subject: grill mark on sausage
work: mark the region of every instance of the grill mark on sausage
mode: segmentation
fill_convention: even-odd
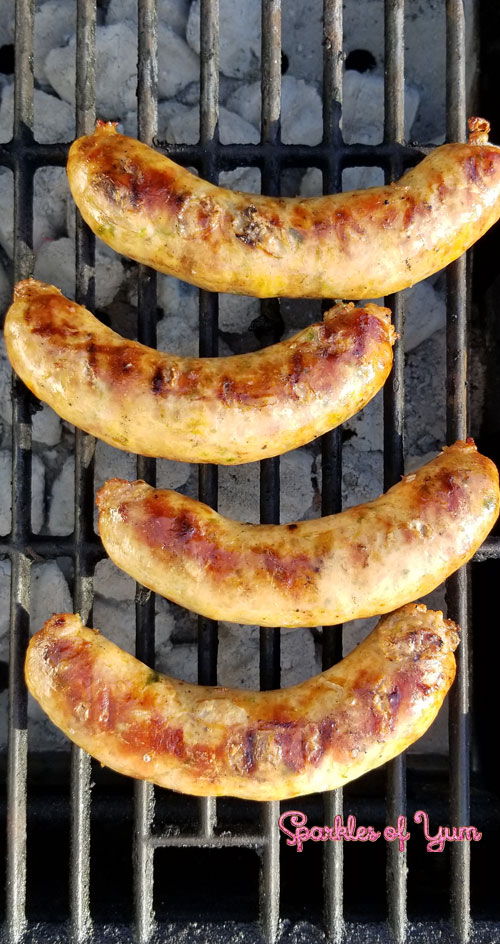
[[[359,237],[363,235],[364,231],[364,227],[361,221],[361,214],[353,213],[347,205],[346,207],[337,209],[333,208],[327,215],[314,219],[312,223],[313,232],[320,238],[327,236],[333,232],[344,250],[348,249],[351,241],[351,236]]]
[[[235,572],[242,559],[242,555],[238,551],[226,550],[204,524],[200,522],[195,514],[186,510],[180,513],[164,494],[156,492],[144,500],[144,507],[138,519],[134,519],[134,525],[141,533],[145,541],[153,548],[164,554],[195,560],[207,571],[220,577],[226,577]]]
[[[269,547],[252,549],[262,561],[262,568],[265,574],[270,578],[277,588],[287,591],[294,595],[299,595],[305,591],[313,589],[316,581],[316,575],[321,571],[321,563],[319,559],[312,558],[306,554],[279,554],[275,548]]]
[[[132,703],[130,708],[125,704],[120,705],[122,722],[120,726],[120,736],[127,750],[135,750],[150,757],[161,755],[168,755],[182,759],[186,756],[184,733],[181,727],[175,727],[165,724],[165,719],[157,712],[148,712],[148,716],[139,720],[134,717],[137,708],[144,712],[146,706],[138,699]]]
[[[151,380],[151,388],[154,395],[163,395],[167,393],[171,390],[172,383],[174,376],[174,372],[172,368],[160,364],[156,369]]]
[[[99,742],[105,752],[97,757],[106,763],[107,743],[112,757],[119,755],[141,776],[147,776],[148,762],[171,760],[191,775],[223,786],[228,775],[250,782],[276,782],[275,775],[306,775],[320,765],[328,754],[330,763],[347,764],[355,757],[373,751],[375,741],[381,743],[401,734],[397,726],[409,711],[413,716],[443,684],[445,663],[435,657],[436,647],[442,648],[444,639],[429,625],[406,632],[404,638],[394,625],[386,640],[397,653],[396,666],[388,672],[374,659],[373,668],[365,659],[356,675],[343,685],[341,702],[335,709],[335,717],[327,713],[313,721],[308,719],[308,701],[301,708],[298,720],[290,720],[295,698],[277,700],[270,719],[262,720],[255,716],[244,724],[223,724],[216,738],[204,736],[203,726],[185,729],[183,723],[172,723],[169,716],[169,679],[164,690],[147,684],[151,671],[134,660],[129,671],[123,675],[121,662],[109,657],[108,643],[103,639],[104,652],[99,645],[74,633],[61,639],[50,629],[40,641],[40,651],[54,668],[50,682],[56,682],[58,705],[66,723],[63,727],[91,739],[103,735],[113,740]],[[63,616],[50,621],[55,628],[66,624]],[[311,707],[316,706],[314,689],[309,694]],[[186,705],[187,720],[191,710]]]
[[[353,565],[355,567],[367,568],[369,561],[369,551],[366,545],[359,543],[353,543],[350,549]]]
[[[93,147],[89,149],[89,161],[95,169],[91,179],[91,187],[111,203],[135,210],[143,209],[147,212],[168,208],[173,214],[177,214],[189,199],[190,193],[180,181],[182,169],[163,168],[159,170],[156,166],[148,164],[141,165],[130,155],[134,152],[127,146],[119,163],[114,156],[113,141],[108,138],[97,136]]]
[[[479,171],[478,162],[475,155],[473,153],[469,158],[464,161],[464,164],[466,172],[466,176],[469,182],[477,184],[481,180],[481,175]]]
[[[290,367],[288,377],[290,384],[293,386],[298,383],[302,376],[308,369],[308,368],[305,364],[304,354],[299,350],[295,350],[292,354],[290,360]]]
[[[418,498],[424,510],[428,510],[438,506],[445,509],[450,515],[457,516],[469,505],[470,497],[466,482],[468,476],[467,472],[461,473],[459,469],[451,470],[444,468],[432,476],[425,477],[419,489]]]
[[[391,357],[387,329],[376,316],[367,314],[364,309],[349,309],[335,313],[333,317],[320,324],[311,326],[300,338],[265,352],[261,360],[239,363],[233,374],[231,360],[221,380],[212,360],[180,359],[154,352],[133,341],[122,339],[102,326],[102,333],[96,334],[81,327],[77,317],[73,323],[68,314],[68,301],[57,294],[47,297],[45,293],[30,303],[26,318],[31,333],[46,338],[54,349],[54,356],[80,358],[80,369],[88,366],[87,380],[92,383],[97,379],[122,393],[139,391],[148,376],[150,389],[154,397],[190,395],[205,399],[213,397],[228,406],[236,404],[243,406],[262,401],[264,406],[285,401],[292,395],[306,403],[325,392],[333,399],[344,382],[344,370],[362,357],[379,355],[379,362]]]
[[[163,554],[181,560],[190,559],[197,562],[206,572],[216,578],[229,578],[238,579],[238,573],[246,567],[264,575],[279,588],[297,597],[309,591],[313,592],[317,574],[321,571],[322,558],[301,554],[281,554],[274,548],[257,544],[237,550],[226,548],[224,534],[218,533],[217,526],[213,529],[193,512],[186,510],[180,512],[164,493],[157,491],[142,500],[137,516],[133,512],[133,500],[130,507],[126,502],[120,504],[119,511],[122,520],[129,520],[147,545]]]

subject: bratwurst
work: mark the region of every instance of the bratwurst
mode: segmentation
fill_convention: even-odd
[[[278,455],[303,444],[339,425],[360,410],[381,388],[391,369],[395,336],[389,310],[369,303],[363,308],[354,308],[353,304],[338,304],[325,314],[323,323],[312,325],[293,338],[254,353],[220,358],[184,358],[162,353],[124,338],[99,322],[89,311],[64,297],[56,287],[31,279],[18,283],[5,322],[5,338],[10,363],[29,388],[66,420],[118,448],[144,455],[189,462],[241,463]]]
[[[94,233],[119,253],[208,290],[256,296],[321,297],[351,299],[376,298],[403,289],[433,274],[461,255],[495,223],[500,215],[500,149],[488,143],[488,121],[471,118],[469,142],[448,144],[437,148],[396,183],[376,188],[314,198],[280,198],[228,191],[204,181],[137,140],[118,134],[113,124],[98,122],[95,133],[77,139],[70,148],[67,169],[71,193],[82,215]]]
[[[340,663],[310,680],[289,689],[263,692],[192,685],[158,674],[70,614],[54,615],[30,641],[26,661],[26,679],[29,690],[52,720],[71,739],[102,763],[121,773],[182,792],[198,795],[229,795],[252,800],[277,800],[312,792],[336,788],[392,758],[418,739],[433,721],[454,678],[457,627],[438,612],[429,611],[422,605],[409,605],[382,619],[374,631]]]
[[[388,612],[429,592],[474,555],[495,522],[499,508],[498,470],[489,459],[479,454],[472,440],[456,443],[374,501],[344,510],[341,514],[284,525],[255,525],[228,520],[203,503],[169,490],[154,489],[143,481],[129,482],[118,479],[107,481],[97,494],[99,535],[110,558],[142,585],[206,617],[248,624],[291,627],[327,625]]]

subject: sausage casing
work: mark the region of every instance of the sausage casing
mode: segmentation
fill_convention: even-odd
[[[315,198],[278,198],[229,191],[202,180],[142,143],[119,134],[111,124],[98,123],[95,133],[75,140],[70,149],[67,168],[72,195],[89,227],[105,242],[124,255],[209,290],[265,297],[275,296],[362,299],[379,297],[408,287],[446,266],[474,243],[500,217],[500,149],[488,143],[489,122],[476,118],[469,120],[471,132],[468,143],[452,143],[437,148],[396,183],[376,188]]]
[[[202,503],[172,491],[155,489],[141,481],[131,483],[117,478],[107,482],[97,494],[99,534],[111,559],[140,583],[183,606],[211,618],[250,624],[285,627],[327,625],[388,612],[431,591],[473,555],[495,523],[499,507],[498,470],[490,460],[478,453],[472,440],[456,443],[374,501],[347,509],[340,514],[286,525],[257,525],[230,521]]]
[[[144,455],[189,462],[242,463],[277,455],[303,444],[332,429],[360,410],[380,389],[391,370],[394,335],[389,309],[370,304],[356,310],[352,304],[338,304],[325,314],[324,323],[312,325],[293,338],[254,353],[220,358],[184,358],[162,353],[121,337],[96,319],[88,310],[65,298],[57,288],[31,279],[18,283],[5,323],[6,350],[13,368],[34,393],[68,421],[116,447]]]
[[[422,605],[409,605],[381,620],[373,632],[340,663],[314,678],[289,689],[262,692],[193,685],[158,674],[95,631],[83,626],[78,615],[64,614],[52,617],[30,641],[26,661],[26,680],[29,689],[58,728],[100,762],[124,774],[194,795],[229,795],[254,800],[282,799],[306,793],[336,788],[397,755],[422,735],[433,721],[454,678],[457,627],[438,612],[429,611]]]

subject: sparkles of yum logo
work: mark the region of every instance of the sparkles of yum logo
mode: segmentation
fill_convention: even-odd
[[[381,837],[382,833],[371,826],[357,826],[355,816],[349,814],[345,826],[341,815],[337,815],[332,826],[317,826],[307,827],[308,817],[300,811],[290,810],[283,813],[279,819],[279,828],[288,837],[286,841],[287,845],[296,847],[297,852],[303,852],[304,843],[310,840],[314,842],[336,841],[375,842]],[[432,833],[427,812],[418,809],[413,818],[415,823],[422,824],[424,836],[427,841],[427,852],[443,852],[446,843],[469,841],[479,841],[483,835],[473,826],[465,826],[457,827],[439,826],[436,833]],[[404,852],[411,835],[407,828],[406,816],[399,816],[396,826],[388,825],[383,829],[383,837],[388,842],[398,842],[399,852]]]

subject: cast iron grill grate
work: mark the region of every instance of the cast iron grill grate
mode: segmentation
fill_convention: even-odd
[[[74,606],[91,625],[93,571],[103,552],[93,528],[94,484],[94,440],[77,431],[75,450],[75,528],[66,538],[31,532],[31,433],[30,394],[16,378],[13,382],[13,489],[11,534],[0,540],[0,555],[10,557],[12,580],[9,741],[7,765],[7,886],[6,940],[86,941],[164,940],[183,931],[189,940],[200,906],[194,888],[191,914],[182,916],[172,901],[168,921],[154,921],[154,854],[160,848],[183,849],[196,857],[204,850],[248,850],[260,860],[258,907],[248,923],[234,924],[229,901],[226,918],[203,925],[219,940],[284,940],[343,940],[430,941],[439,927],[444,939],[466,942],[474,931],[478,940],[490,940],[500,927],[481,920],[472,925],[470,903],[470,844],[453,845],[443,883],[443,924],[424,920],[409,927],[407,920],[407,860],[392,843],[386,849],[387,922],[344,921],[344,851],[341,843],[327,843],[323,851],[323,900],[306,925],[280,924],[279,803],[264,803],[249,829],[245,818],[228,830],[220,827],[219,811],[224,804],[211,798],[185,802],[189,810],[197,809],[197,827],[188,832],[156,828],[154,809],[171,798],[146,783],[134,783],[133,860],[135,931],[116,917],[101,925],[91,910],[91,827],[93,814],[90,758],[77,748],[72,749],[70,798],[69,911],[64,922],[50,921],[50,906],[42,926],[26,919],[27,879],[30,805],[28,801],[27,699],[23,678],[24,656],[29,634],[30,567],[34,560],[72,557],[74,564]],[[385,0],[385,136],[380,146],[345,145],[341,131],[343,2],[324,0],[323,37],[323,142],[315,147],[280,143],[281,43],[281,0],[262,0],[262,135],[259,145],[221,144],[218,139],[219,72],[218,68],[219,0],[201,0],[200,142],[195,145],[172,145],[167,151],[174,160],[196,167],[202,176],[217,183],[219,172],[243,165],[260,167],[263,193],[279,194],[281,171],[288,167],[321,167],[325,193],[341,189],[342,168],[358,164],[383,166],[388,179],[396,178],[422,155],[420,150],[404,145],[404,0]],[[38,167],[64,164],[69,146],[36,144],[33,134],[33,46],[34,0],[16,0],[14,137],[0,148],[0,163],[14,170],[14,280],[30,276],[33,266],[33,176]],[[467,575],[464,569],[448,581],[448,614],[462,626],[458,674],[450,699],[449,822],[463,825],[470,821]],[[447,389],[447,442],[466,436],[466,261],[464,257],[448,268]],[[447,137],[463,141],[466,124],[464,11],[461,0],[446,0]],[[157,38],[155,0],[139,0],[138,57],[138,136],[151,145],[156,132]],[[77,0],[76,135],[92,132],[95,121],[95,0]],[[393,371],[384,391],[384,488],[390,487],[403,473],[404,357],[401,344],[396,349]],[[335,513],[341,505],[341,433],[335,430],[322,439],[322,514]],[[76,300],[94,310],[94,239],[80,218],[76,228]],[[141,266],[138,275],[139,340],[154,347],[156,340],[156,273]],[[136,640],[138,657],[152,664],[155,650],[154,596],[136,588]],[[213,685],[217,675],[217,627],[211,620],[198,619],[198,680]],[[260,463],[260,509],[262,522],[279,522],[279,458]],[[387,767],[386,821],[392,823],[406,811],[406,759],[400,756]],[[280,630],[260,629],[260,678],[262,689],[279,686]],[[200,294],[200,355],[217,354],[218,299],[204,290]],[[199,499],[217,506],[217,467],[199,467]],[[324,629],[323,662],[326,667],[342,657],[342,637],[338,627]],[[320,816],[328,823],[344,810],[341,790],[325,795]],[[500,540],[490,537],[475,559],[500,558]],[[137,475],[155,484],[155,461],[138,458]],[[402,299],[396,295],[388,300],[400,335],[404,327]],[[262,302],[263,316],[272,325],[278,301]],[[124,815],[126,800],[112,808],[117,819]],[[172,797],[173,808],[185,801]]]

